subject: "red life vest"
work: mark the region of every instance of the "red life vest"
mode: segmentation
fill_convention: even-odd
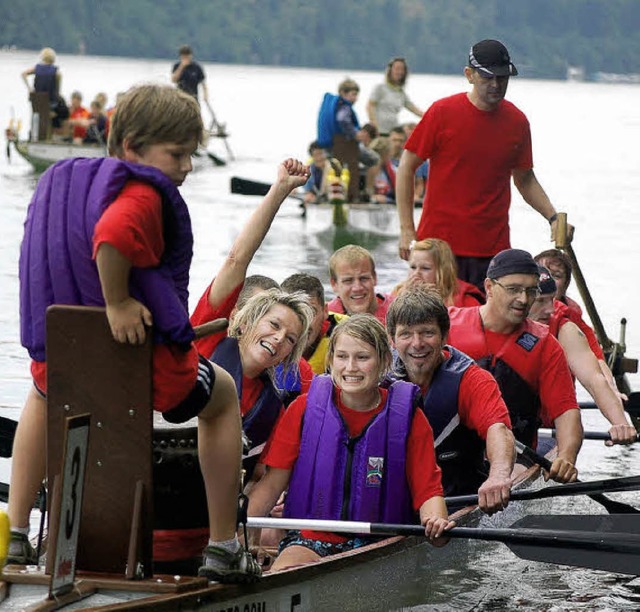
[[[543,346],[550,332],[547,326],[526,319],[513,333],[504,335],[504,342],[496,354],[489,354],[479,307],[461,308],[450,307],[449,311],[451,322],[449,337],[449,343],[465,353],[477,362],[479,366],[491,373],[497,381],[510,415],[515,438],[529,446],[533,445],[540,422],[539,374],[542,368],[541,358]]]

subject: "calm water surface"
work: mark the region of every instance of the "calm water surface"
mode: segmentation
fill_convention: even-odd
[[[512,80],[508,97],[527,113],[532,126],[536,173],[558,210],[566,211],[577,229],[574,248],[609,336],[617,339],[620,318],[628,318],[627,348],[629,356],[640,356],[640,318],[638,314],[637,268],[640,263],[640,214],[636,205],[640,188],[640,118],[640,86]],[[258,200],[229,194],[229,180],[232,175],[272,181],[278,161],[290,156],[306,159],[306,148],[314,136],[316,114],[323,92],[333,91],[346,74],[338,71],[205,64],[213,108],[220,120],[227,123],[236,160],[225,167],[199,167],[181,188],[194,221],[195,253],[191,285],[192,307],[219,267],[238,232]],[[484,544],[471,547],[471,554],[461,559],[459,568],[444,577],[438,593],[428,593],[418,585],[410,597],[418,610],[640,610],[640,580],[610,574],[520,561],[502,545]],[[17,418],[29,384],[27,355],[19,343],[17,261],[24,217],[36,180],[29,166],[14,154],[9,162],[2,150],[0,166],[0,414]],[[249,271],[268,275],[279,281],[297,270],[316,274],[328,286],[327,259],[336,247],[356,241],[372,251],[378,266],[379,289],[388,290],[404,276],[406,264],[397,258],[397,241],[349,231],[335,233],[327,219],[301,220],[295,201],[285,203]],[[64,95],[81,89],[87,103],[101,90],[113,101],[116,93],[136,83],[152,80],[168,83],[171,62],[138,59],[59,56]],[[0,112],[0,127],[5,127],[11,118],[22,118],[24,135],[30,114],[20,72],[36,62],[36,53],[0,53],[0,82],[4,83]],[[584,479],[640,473],[640,448],[609,449],[596,442],[586,442],[578,463]],[[515,196],[512,208],[512,244],[535,253],[549,247],[547,223]],[[434,99],[467,89],[463,76],[411,75],[407,89],[414,102],[426,108]],[[547,502],[537,510],[547,513],[600,513],[600,507],[577,497],[575,501]],[[382,76],[376,73],[352,72],[363,94],[355,109],[364,120],[366,97]],[[587,429],[604,428],[604,422],[597,414],[585,414]],[[640,506],[638,493],[627,493],[617,497]],[[0,460],[0,478],[8,479],[8,460]],[[222,143],[213,143],[212,151],[224,157]],[[640,389],[638,375],[631,377],[634,388]]]

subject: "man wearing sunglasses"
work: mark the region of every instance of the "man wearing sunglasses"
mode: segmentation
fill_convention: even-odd
[[[568,482],[577,479],[576,460],[583,434],[579,410],[568,364],[562,348],[546,327],[527,318],[533,303],[540,292],[538,266],[528,252],[516,249],[507,249],[494,256],[489,265],[484,285],[487,297],[486,305],[469,308],[450,308],[451,325],[448,342],[474,359],[479,365],[493,374],[497,381],[510,414],[514,437],[526,445],[535,447],[538,427],[542,424],[557,429],[558,455],[548,476],[558,482]]]

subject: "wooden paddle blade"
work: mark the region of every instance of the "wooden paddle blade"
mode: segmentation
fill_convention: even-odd
[[[557,533],[561,530],[567,533],[568,540],[574,540],[569,548],[561,542],[556,543],[552,540],[542,545],[508,543],[509,548],[520,557],[536,561],[554,563],[632,575],[640,575],[640,522],[637,517],[626,515],[529,515],[514,523],[513,527],[523,528],[539,534],[539,529]]]
[[[0,417],[0,457],[8,458],[12,456],[12,452],[13,442],[17,426],[17,421],[4,417]]]
[[[231,177],[231,193],[237,194],[263,196],[267,194],[271,186],[269,183],[267,183],[246,179],[239,177]]]

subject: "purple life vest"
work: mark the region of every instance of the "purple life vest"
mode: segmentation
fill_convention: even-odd
[[[193,246],[190,216],[186,204],[169,178],[153,167],[130,163],[114,158],[68,159],[57,163],[46,171],[40,179],[28,210],[20,257],[20,297],[21,341],[35,361],[45,361],[45,333],[46,311],[51,304],[105,306],[96,264],[92,257],[95,226],[108,206],[114,201],[129,180],[139,180],[149,183],[162,194],[163,228],[165,247],[161,262],[156,268],[131,268],[129,288],[131,295],[150,309],[154,324],[154,341],[175,343],[186,348],[194,337],[188,314],[188,285]]]
[[[333,398],[334,386],[329,375],[320,375],[313,379],[307,400],[302,429],[300,451],[294,467],[285,504],[285,515],[294,518],[349,520],[401,523],[415,522],[415,514],[412,509],[411,496],[406,476],[406,458],[407,442],[414,414],[414,406],[418,388],[410,383],[398,382],[391,385],[386,403],[382,411],[376,415],[357,438],[351,439]]]

